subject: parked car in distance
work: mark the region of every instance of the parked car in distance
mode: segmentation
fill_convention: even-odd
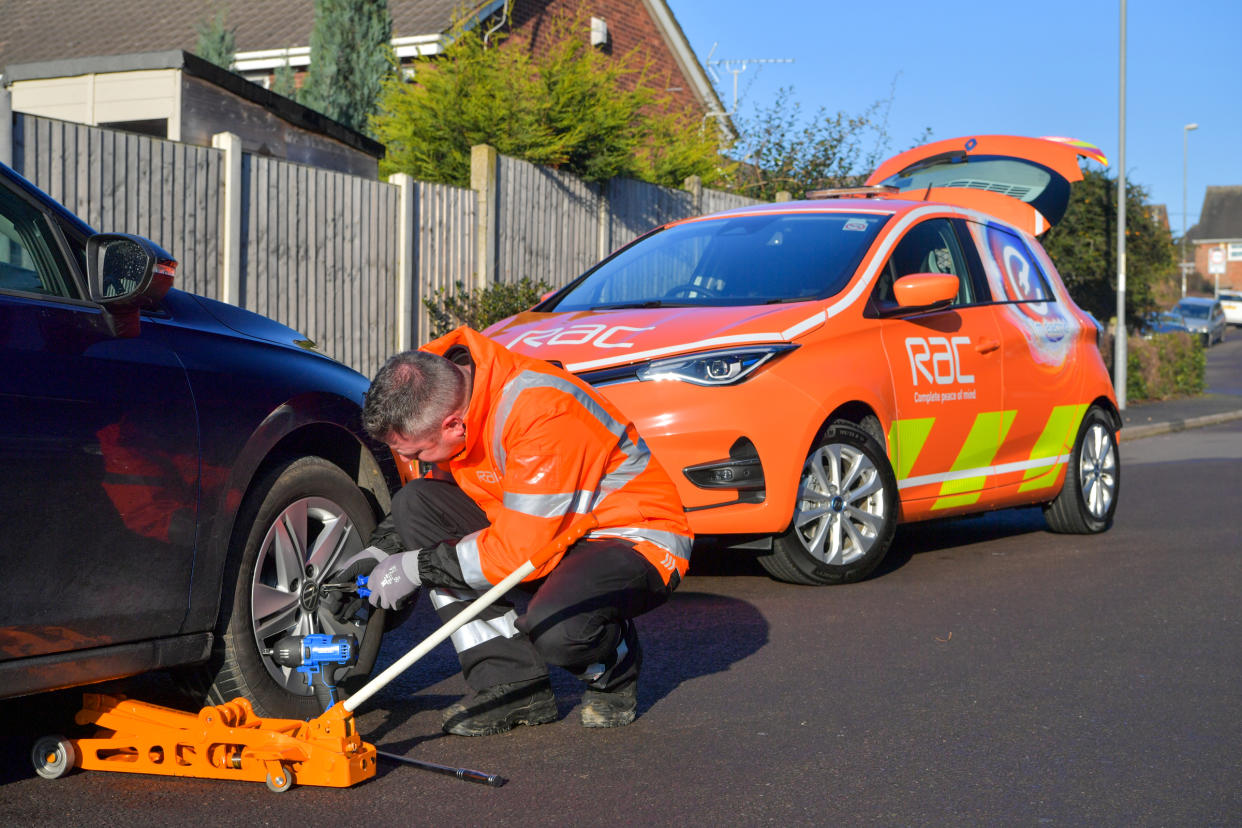
[[[1174,311],[1160,311],[1146,314],[1139,322],[1139,328],[1143,338],[1148,339],[1157,334],[1168,333],[1190,333],[1181,314]]]
[[[1221,303],[1216,298],[1196,297],[1183,297],[1174,308],[1183,318],[1189,331],[1199,337],[1205,347],[1224,341],[1227,324]]]
[[[330,588],[344,560],[364,547],[400,481],[393,456],[364,436],[359,417],[368,379],[319,353],[302,335],[262,316],[174,288],[176,261],[146,238],[97,233],[7,166],[0,164],[0,408],[0,561],[6,587],[0,594],[0,698],[87,684],[172,666],[200,699],[216,703],[244,695],[261,714],[304,718],[319,711],[303,674],[274,663],[268,650],[286,634],[354,634],[361,643],[360,673],[370,670],[386,619],[354,594]]]
[[[1216,298],[1220,303],[1226,319],[1227,323],[1236,326],[1242,326],[1242,293],[1229,291],[1221,291]]]
[[[832,192],[805,201],[759,205],[667,224],[629,244],[532,309],[487,328],[487,333],[512,350],[557,361],[609,398],[634,421],[654,455],[674,479],[696,536],[757,551],[762,565],[777,579],[806,584],[848,583],[868,576],[887,553],[896,524],[1039,503],[1053,531],[1089,533],[1108,529],[1117,504],[1120,476],[1117,433],[1122,423],[1098,345],[1099,325],[1074,303],[1036,236],[1065,214],[1071,182],[1082,179],[1078,156],[1102,159],[1097,149],[1064,139],[976,136],[920,146],[880,165],[862,190]]]

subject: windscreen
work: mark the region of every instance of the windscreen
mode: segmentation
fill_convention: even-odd
[[[888,215],[856,213],[762,213],[679,224],[641,239],[598,265],[565,292],[538,309],[564,311],[637,307],[732,306],[801,301],[824,298],[839,292],[848,282]]]
[[[1210,306],[1198,304],[1178,304],[1177,309],[1183,316],[1201,319],[1207,319]]]

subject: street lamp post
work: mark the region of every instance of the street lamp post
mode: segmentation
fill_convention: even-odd
[[[1117,204],[1117,245],[1116,320],[1114,342],[1114,390],[1119,410],[1125,411],[1127,406],[1127,332],[1125,310],[1126,278],[1126,168],[1125,164],[1126,112],[1126,0],[1120,1],[1119,74],[1119,126]]]
[[[1190,123],[1183,126],[1183,196],[1181,254],[1181,293],[1184,298],[1187,292],[1187,276],[1188,264],[1186,256],[1187,210],[1187,162],[1188,136],[1189,132],[1198,129],[1198,123]]]

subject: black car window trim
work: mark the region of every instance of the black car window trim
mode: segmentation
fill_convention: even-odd
[[[0,183],[5,193],[25,203],[41,218],[46,239],[52,246],[50,253],[58,259],[58,270],[62,280],[68,280],[69,286],[77,292],[77,296],[15,290],[0,287],[0,293],[77,307],[103,310],[99,304],[89,299],[89,294],[78,256],[75,256],[66,239],[65,228],[57,216],[39,199],[0,178]],[[85,239],[81,243],[84,250]]]
[[[966,262],[965,264],[973,289],[974,297],[970,305],[987,305],[995,303],[991,292],[991,288],[986,277],[983,264],[973,235],[970,231],[966,219],[954,218],[949,219]]]
[[[82,290],[83,283],[77,276],[77,270],[63,238],[59,224],[40,201],[5,181],[0,181],[5,196],[27,207],[33,213],[37,227],[24,228],[14,221],[14,230],[23,237],[23,242],[29,254],[35,261],[36,268],[42,268],[45,272],[40,273],[40,280],[52,279],[60,289],[60,293],[12,291],[17,294],[43,297],[48,299],[80,302],[88,293]],[[31,232],[38,233],[38,238],[24,239]],[[76,296],[69,295],[69,291],[77,292]]]

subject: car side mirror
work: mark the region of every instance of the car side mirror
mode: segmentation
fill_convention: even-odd
[[[894,297],[899,307],[904,309],[927,308],[949,303],[957,296],[959,289],[959,278],[951,274],[915,273],[898,278],[893,285]]]
[[[125,234],[102,233],[91,236],[86,243],[87,275],[91,299],[100,304],[110,314],[115,336],[137,336],[140,310],[156,308],[172,285],[176,266],[174,258],[157,245],[142,237]]]

